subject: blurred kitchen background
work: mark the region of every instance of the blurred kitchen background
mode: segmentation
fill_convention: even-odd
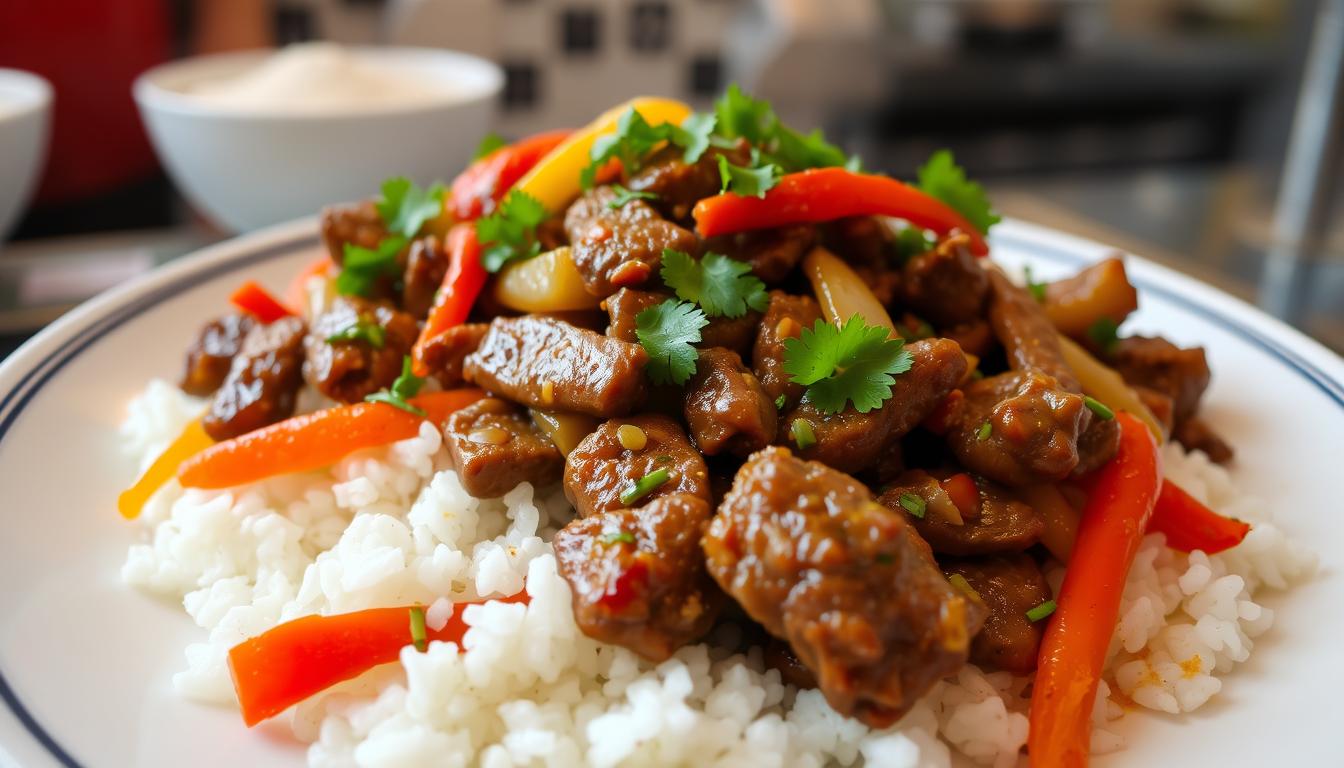
[[[1099,240],[1183,270],[1278,314],[1337,350],[1344,348],[1344,176],[1341,62],[1344,55],[1344,3],[1339,0],[885,0],[118,0],[0,1],[0,66],[35,71],[53,81],[56,95],[51,145],[38,193],[0,250],[0,355],[74,303],[163,262],[228,236],[189,207],[160,168],[138,122],[129,87],[136,74],[162,61],[198,53],[314,40],[441,47],[474,53],[499,63],[506,75],[494,125],[506,137],[586,122],[596,112],[636,93],[671,95],[705,107],[730,80],[773,102],[785,119],[800,127],[818,126],[871,167],[908,178],[932,149],[947,146],[988,188],[1000,212]]]

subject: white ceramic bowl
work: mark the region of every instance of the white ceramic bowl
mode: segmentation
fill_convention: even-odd
[[[353,48],[354,53],[387,68],[443,86],[443,96],[403,107],[379,106],[352,110],[312,112],[214,105],[188,93],[195,84],[238,76],[274,52],[254,52],[202,57],[175,62],[151,69],[135,81],[134,95],[156,150],[178,187],[193,204],[221,226],[234,231],[247,231],[315,212],[331,201],[360,199],[374,194],[383,178],[403,174],[422,184],[452,178],[469,159],[472,149],[488,128],[504,77],[498,66],[477,57],[443,50],[412,48]]]
[[[10,69],[0,69],[0,242],[4,239],[32,193],[45,157],[53,90],[45,80],[31,73]]]

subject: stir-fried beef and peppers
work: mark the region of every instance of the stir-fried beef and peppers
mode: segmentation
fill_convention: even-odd
[[[908,184],[869,174],[820,136],[786,128],[769,107],[733,88],[705,115],[668,102],[637,101],[574,133],[548,134],[490,150],[447,189],[392,180],[376,200],[326,209],[320,223],[329,261],[308,270],[291,315],[255,298],[206,325],[189,351],[182,389],[213,399],[202,426],[214,440],[291,441],[311,427],[292,417],[303,384],[344,405],[315,415],[349,450],[408,435],[405,424],[436,417],[464,489],[478,497],[497,497],[519,483],[560,484],[576,512],[553,540],[560,571],[572,588],[574,615],[583,632],[656,661],[705,636],[719,620],[755,622],[772,639],[767,655],[790,681],[817,686],[836,710],[878,727],[894,723],[932,684],[968,661],[1023,674],[1057,656],[1040,650],[1056,603],[1041,570],[1048,557],[1066,562],[1100,476],[1169,437],[1226,462],[1232,452],[1197,414],[1210,374],[1203,350],[1117,332],[1138,301],[1120,258],[1107,259],[1061,281],[1020,285],[985,257],[987,232],[998,221],[981,189],[942,151]],[[208,487],[212,471],[246,479],[245,446],[220,443],[191,458],[179,476]],[[464,387],[453,407],[447,412],[431,391]],[[1146,522],[1161,481],[1156,473],[1147,505],[1133,513]],[[1069,576],[1085,582],[1090,562],[1072,561]]]

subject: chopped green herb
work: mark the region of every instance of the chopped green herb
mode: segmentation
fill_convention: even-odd
[[[546,219],[546,210],[539,200],[518,190],[512,190],[493,213],[477,220],[475,226],[477,238],[482,248],[481,263],[488,272],[498,272],[507,262],[531,258],[539,254],[542,248],[535,236],[535,228]]]
[[[1112,409],[1090,396],[1084,395],[1084,403],[1090,411],[1103,421],[1114,419],[1115,415]]]
[[[1031,266],[1026,264],[1023,269],[1027,290],[1038,303],[1044,303],[1046,300],[1046,287],[1044,283],[1035,280]]]
[[[327,337],[325,341],[329,344],[365,341],[373,348],[380,349],[385,346],[385,329],[380,325],[365,318],[361,317],[352,324]]]
[[[499,134],[492,132],[488,132],[480,141],[473,155],[473,160],[478,160],[491,154],[497,150],[507,145],[507,143]]]
[[[840,149],[826,140],[820,129],[815,129],[809,134],[803,134],[780,124],[775,134],[776,148],[772,154],[781,166],[791,169],[801,170],[809,168],[834,167],[845,167],[852,171],[858,172],[861,168],[861,164],[857,157],[850,158]]]
[[[625,543],[632,544],[636,543],[636,537],[631,533],[623,529],[618,531],[611,531],[605,532],[599,537],[599,541],[606,546],[610,546],[617,543]],[[623,499],[623,503],[627,503]]]
[[[816,444],[816,438],[813,426],[809,420],[800,418],[793,421],[791,428],[791,432],[793,439],[799,450],[804,450]]]
[[[868,325],[856,314],[840,327],[819,318],[811,329],[804,327],[798,337],[784,340],[784,369],[793,383],[805,385],[807,398],[825,413],[837,413],[843,410],[848,399],[859,413],[868,413],[891,397],[894,377],[909,370],[914,360],[900,338],[891,339],[887,327]]]
[[[336,291],[342,295],[356,295],[369,297],[380,280],[395,278],[399,271],[397,256],[405,245],[407,240],[399,236],[390,236],[382,240],[374,250],[349,243],[345,243],[341,269],[336,278]]]
[[[696,162],[710,145],[715,123],[713,115],[690,115],[680,126],[670,124],[650,125],[632,106],[619,117],[615,132],[598,137],[590,150],[590,164],[581,172],[580,182],[583,189],[591,188],[595,182],[597,171],[614,158],[620,160],[624,172],[627,176],[637,172],[646,156],[668,141],[684,149],[683,158],[688,163]]]
[[[636,315],[636,336],[650,358],[645,369],[655,384],[684,384],[695,372],[698,352],[692,345],[701,340],[701,329],[709,322],[704,312],[689,302],[670,299],[646,309]]]
[[[673,462],[673,456],[665,454],[662,454],[655,457],[655,462],[661,464],[669,464]]]
[[[1051,599],[1027,611],[1026,615],[1030,621],[1037,622],[1046,618],[1053,614],[1057,607],[1056,601]]]
[[[963,169],[956,164],[952,154],[949,150],[943,149],[934,153],[918,171],[918,187],[926,193],[938,199],[958,212],[982,233],[987,233],[992,226],[1002,218],[995,213],[982,187],[977,183],[968,180]]]
[[[1105,356],[1113,354],[1119,342],[1118,333],[1118,324],[1111,317],[1104,316],[1097,318],[1087,330],[1088,337]]]
[[[982,441],[987,439],[990,437],[992,428],[990,422],[984,421],[977,430],[976,435],[977,440]]]
[[[410,630],[413,643],[416,650],[423,653],[427,651],[428,637],[427,632],[425,611],[423,607],[416,606],[411,608],[409,612]]]
[[[382,196],[375,206],[390,233],[409,239],[415,238],[426,221],[436,218],[442,213],[445,191],[443,184],[436,183],[423,190],[406,177],[395,177],[383,182],[381,190]]]
[[[715,114],[703,113],[692,113],[678,126],[666,126],[669,141],[683,148],[683,161],[688,164],[696,163],[709,147],[717,120]]]
[[[715,145],[730,149],[737,139],[743,139],[760,150],[767,163],[778,166],[783,172],[792,172],[819,167],[842,166],[854,171],[861,170],[861,163],[857,157],[850,157],[837,147],[827,141],[819,129],[805,135],[784,125],[768,102],[748,96],[734,82],[715,103],[715,114],[717,118]],[[753,159],[753,166],[762,165],[759,160]],[[739,189],[738,194],[749,194]]]
[[[658,194],[642,191],[632,191],[619,184],[613,184],[611,187],[616,196],[606,204],[608,208],[614,210],[619,209],[635,199],[644,199],[653,200],[658,198]]]
[[[777,118],[771,105],[766,101],[756,99],[744,93],[736,83],[731,83],[720,98],[715,103],[715,112],[717,119],[717,133],[728,139],[744,138],[752,144],[761,144],[771,137],[778,123]]]
[[[895,248],[897,257],[902,263],[914,257],[932,250],[936,247],[936,240],[929,236],[925,230],[911,226],[906,226],[897,232],[895,238]]]
[[[774,403],[777,410],[782,410],[785,406],[787,402],[787,396],[782,394],[775,399]]]
[[[387,404],[421,417],[425,417],[425,411],[406,402],[418,393],[425,383],[425,379],[414,375],[411,369],[411,360],[409,356],[404,356],[402,372],[389,389],[380,390],[365,397],[366,402],[379,402]]]
[[[948,577],[949,583],[967,595],[978,601],[983,602],[983,598],[969,583],[962,574],[955,573]]]
[[[899,504],[908,512],[916,518],[923,519],[926,514],[926,503],[923,498],[913,493],[905,492],[899,498]]]
[[[730,191],[741,196],[754,196],[763,198],[768,190],[777,184],[781,174],[781,169],[773,163],[757,163],[760,154],[753,152],[753,163],[751,167],[738,166],[728,161],[727,157],[723,155],[717,156],[721,182],[721,193]]]
[[[648,495],[670,480],[671,472],[666,468],[659,468],[647,474],[626,488],[619,497],[622,504],[628,506]]]
[[[683,252],[665,249],[660,273],[664,281],[682,300],[698,304],[708,317],[741,317],[749,308],[764,311],[769,301],[764,283],[750,273],[752,268],[746,263],[715,253],[707,253],[699,261]]]

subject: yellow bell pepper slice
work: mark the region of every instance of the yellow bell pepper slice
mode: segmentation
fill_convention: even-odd
[[[176,476],[180,464],[214,443],[202,426],[201,420],[197,418],[191,421],[182,432],[149,466],[135,484],[121,494],[118,499],[118,508],[122,516],[128,520],[138,517],[150,497],[170,479]]]
[[[559,212],[580,193],[580,174],[589,165],[592,146],[599,136],[616,131],[619,117],[632,107],[652,126],[667,123],[679,124],[692,113],[691,108],[682,102],[664,98],[638,97],[605,112],[587,126],[576,131],[544,157],[514,187],[537,199],[552,213]]]

